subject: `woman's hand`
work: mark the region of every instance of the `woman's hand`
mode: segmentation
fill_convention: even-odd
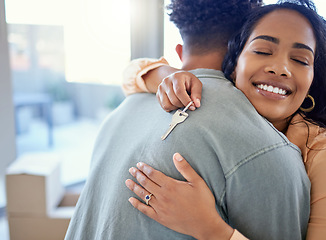
[[[133,167],[128,170],[137,180],[142,186],[139,185],[130,179],[126,180],[126,186],[138,196],[145,201],[145,196],[151,194],[152,195],[148,206],[132,196],[129,201],[136,209],[163,225],[175,231],[192,236],[198,239],[229,239],[233,233],[233,229],[222,220],[215,208],[215,200],[213,195],[205,182],[183,158],[180,154],[176,153],[172,158],[177,169],[184,177],[188,181],[179,181],[169,177],[147,165],[143,163],[137,163],[138,169]]]
[[[179,71],[170,75],[163,79],[161,83],[158,87],[156,95],[162,108],[168,112],[188,105],[192,100],[194,104],[188,109],[194,110],[200,106],[201,95],[202,89],[202,84],[200,80],[196,76],[189,72],[185,71]]]

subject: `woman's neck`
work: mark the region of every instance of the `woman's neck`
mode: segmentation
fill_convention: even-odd
[[[295,114],[291,116],[286,119],[280,120],[272,120],[266,119],[269,120],[271,122],[276,129],[284,134],[286,134],[288,127],[292,119]]]

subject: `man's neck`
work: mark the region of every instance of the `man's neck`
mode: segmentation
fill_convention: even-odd
[[[213,69],[218,70],[222,70],[222,65],[225,53],[217,52],[212,52],[212,53],[201,55],[183,55],[183,62],[182,69],[185,70],[191,70],[200,68]]]

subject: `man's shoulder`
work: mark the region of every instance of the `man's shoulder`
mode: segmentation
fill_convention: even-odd
[[[223,72],[219,70],[210,69],[206,69],[200,68],[201,69],[196,69],[189,71],[192,73],[201,80],[205,79],[210,80],[215,80],[225,82],[231,82],[227,79],[226,79]]]
[[[215,99],[210,96],[211,94],[215,96],[215,98],[222,98],[226,99],[228,98],[233,99],[232,101],[242,101],[247,103],[249,102],[245,96],[240,90],[236,88],[232,82],[226,78],[225,77],[222,71],[211,69],[196,69],[189,72],[193,73],[203,84],[203,90],[202,95],[204,98],[207,93],[209,99]]]

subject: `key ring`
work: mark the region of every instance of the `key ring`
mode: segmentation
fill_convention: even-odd
[[[189,107],[193,104],[193,101],[189,102],[189,103],[182,111],[183,113],[187,111]]]

